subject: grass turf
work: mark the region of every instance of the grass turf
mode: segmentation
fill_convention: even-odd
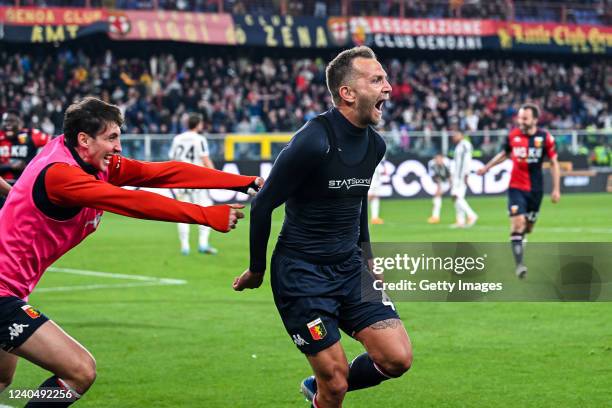
[[[248,265],[248,217],[236,231],[226,235],[212,234],[210,242],[220,250],[218,256],[180,256],[175,225],[136,220],[105,214],[99,231],[55,264],[60,267],[187,280],[187,285],[131,287],[34,293],[29,300],[88,348],[97,359],[98,379],[78,406],[94,407],[308,407],[298,393],[299,382],[310,373],[309,365],[287,336],[273,303],[268,278],[260,290],[237,293],[231,290],[232,279]],[[415,358],[411,371],[400,379],[383,383],[380,387],[348,394],[344,405],[355,407],[515,407],[599,407],[612,405],[612,354],[611,303],[401,303],[397,306],[413,342]],[[453,220],[452,203],[445,198],[442,216],[444,224],[431,226],[424,223],[431,209],[431,200],[405,200],[383,201],[381,207],[385,224],[371,227],[372,241],[478,241],[505,242],[509,239],[504,197],[482,197],[468,200],[480,216],[477,226],[469,230],[450,230],[447,225]],[[546,196],[540,218],[529,242],[612,241],[612,194],[564,195],[559,205],[552,205]],[[122,284],[134,281],[48,272],[39,288],[93,284]],[[25,361],[20,361],[12,389],[36,388],[49,374]],[[349,359],[362,351],[361,345],[344,335],[342,341]],[[282,209],[275,212],[270,249],[282,222]],[[0,404],[19,405],[6,392],[0,395]],[[197,233],[192,229],[193,253]]]

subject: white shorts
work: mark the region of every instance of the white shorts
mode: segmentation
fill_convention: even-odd
[[[198,205],[203,206],[209,206],[213,205],[213,202],[208,191],[204,189],[172,189],[173,194],[176,199],[180,201],[187,202]]]
[[[454,196],[458,198],[465,198],[467,187],[466,183],[462,182],[456,182],[452,184],[451,192],[451,196]]]
[[[439,183],[439,184],[441,191],[442,195],[444,195],[449,189],[450,185],[449,181],[443,181]]]

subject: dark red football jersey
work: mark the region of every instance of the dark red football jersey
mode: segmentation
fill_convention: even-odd
[[[15,137],[9,138],[4,131],[0,131],[0,176],[9,181],[13,181],[17,179],[25,167],[34,157],[37,153],[39,148],[43,147],[51,140],[51,136],[37,129],[22,129]],[[18,170],[11,170],[10,165],[16,161],[22,161],[24,166]]]
[[[538,128],[534,135],[530,136],[523,133],[519,128],[514,128],[509,134],[505,144],[505,151],[512,161],[513,165],[509,187],[527,191],[543,191],[543,186],[542,165],[545,157],[551,159],[557,156],[554,137],[547,131]]]

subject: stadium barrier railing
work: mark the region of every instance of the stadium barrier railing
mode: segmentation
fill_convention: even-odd
[[[255,134],[207,134],[211,159],[227,161],[241,160],[274,160],[278,154],[291,138],[292,133],[259,133]],[[453,146],[451,138],[452,134],[448,131],[410,131],[403,128],[381,132],[387,143],[388,155],[408,153],[423,157],[430,157],[438,153],[452,157]],[[612,147],[612,129],[583,130],[571,129],[550,129],[551,134],[555,136],[558,152],[592,157],[596,154],[600,156],[601,149],[609,155]],[[122,135],[122,143],[125,156],[141,160],[154,161],[168,160],[168,153],[174,134],[131,134]],[[474,147],[474,157],[490,156],[500,150],[509,130],[483,131],[463,132],[471,141]],[[609,161],[603,165],[610,165]]]

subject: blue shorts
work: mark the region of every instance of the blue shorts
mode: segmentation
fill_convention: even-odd
[[[508,210],[509,216],[524,215],[526,216],[528,222],[532,223],[536,222],[543,196],[543,192],[539,191],[531,192],[513,188],[509,188],[508,193]]]
[[[318,264],[305,261],[277,247],[271,259],[271,282],[275,303],[287,332],[300,351],[309,355],[313,355],[331,346],[340,340],[339,328],[351,336],[369,326],[382,320],[399,318],[392,304],[388,302],[382,303],[382,292],[373,289],[373,278],[369,273],[362,258],[360,250],[356,249],[346,260],[335,264]]]
[[[22,300],[16,297],[0,297],[0,349],[8,352],[20,346],[43,324],[49,320],[46,316],[35,309]]]

